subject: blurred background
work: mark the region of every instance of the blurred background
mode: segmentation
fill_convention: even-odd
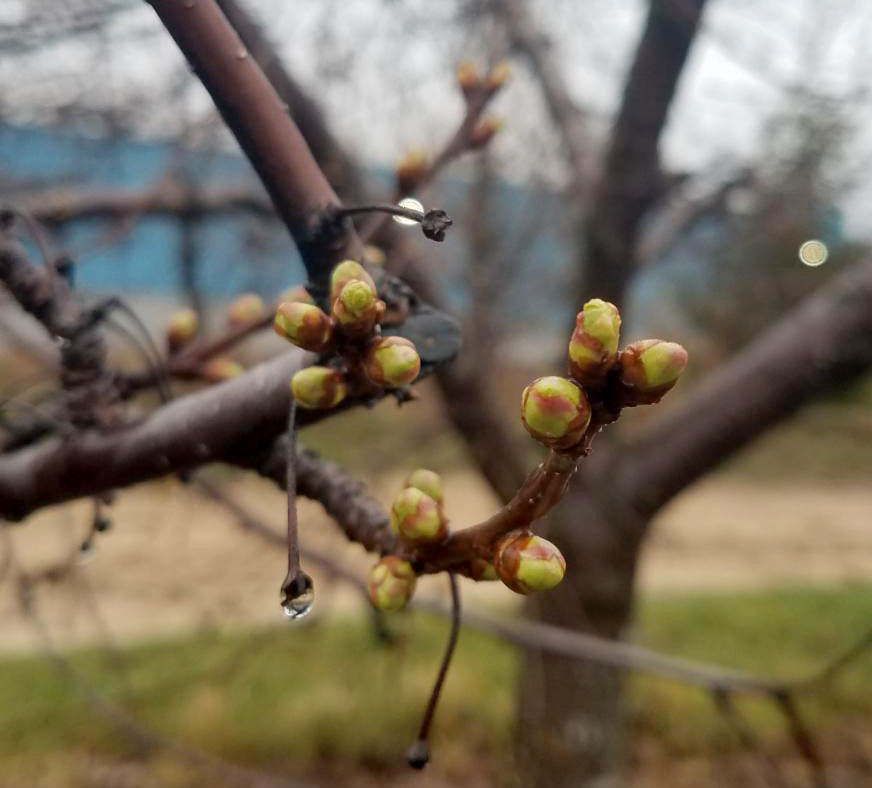
[[[590,296],[620,301],[626,342],[653,335],[681,342],[691,353],[687,374],[663,405],[623,416],[608,445],[631,447],[660,409],[680,408],[699,383],[744,352],[803,301],[870,254],[872,9],[864,0],[548,0],[408,0],[221,0],[221,6],[271,45],[290,84],[292,112],[340,197],[392,199],[400,171],[443,151],[469,111],[457,78],[485,80],[505,61],[512,69],[481,117],[500,119],[487,145],[454,153],[415,198],[447,211],[456,223],[444,244],[408,248],[414,229],[394,227],[385,263],[401,276],[425,274],[433,298],[462,321],[465,345],[451,380],[425,380],[414,403],[352,410],[302,432],[301,443],[345,467],[387,506],[412,468],[429,467],[443,474],[452,526],[473,525],[496,510],[516,476],[541,457],[516,417],[519,392],[532,377],[558,373],[577,309]],[[19,527],[0,528],[0,786],[350,785],[859,786],[872,784],[872,655],[862,650],[829,681],[798,699],[816,756],[805,754],[769,697],[738,700],[742,717],[731,717],[708,689],[585,665],[568,668],[471,629],[464,630],[434,727],[432,765],[421,775],[404,765],[448,632],[445,619],[416,611],[376,620],[356,588],[316,564],[317,605],[304,622],[285,622],[277,599],[286,555],[276,543],[191,486],[170,478],[117,493],[107,510],[112,530],[91,535],[92,501],[46,508]],[[224,329],[228,304],[241,293],[256,293],[269,303],[306,278],[296,250],[208,96],[149,6],[136,0],[4,0],[0,5],[0,202],[35,217],[72,262],[74,283],[87,301],[120,294],[160,343],[169,317],[184,305],[198,311],[206,336]],[[572,586],[550,611],[496,584],[464,582],[464,605],[475,613],[532,616],[606,637],[619,635],[668,654],[787,680],[809,676],[857,640],[872,623],[872,378],[853,371],[802,397],[795,412],[775,416],[689,477],[617,559],[620,589],[604,583],[619,526],[603,517],[609,539],[573,540],[566,551]],[[0,289],[0,381],[4,430],[55,388],[56,348]],[[268,481],[221,465],[201,473],[260,522],[281,534],[285,496]],[[363,578],[372,558],[347,541],[315,502],[300,502],[302,543]],[[281,339],[263,332],[232,349],[232,358],[247,368],[286,349]],[[140,369],[142,358],[124,335],[108,335],[111,361],[121,369]],[[586,529],[589,504],[570,499],[549,529]],[[574,742],[557,782],[548,763],[561,764],[548,732],[559,729]],[[422,581],[420,598],[447,600],[447,581],[441,576]],[[824,264],[799,254],[809,239],[827,251]],[[501,428],[497,444],[478,418],[483,411]],[[148,397],[129,404],[131,419],[155,406]],[[597,701],[579,711],[577,694]]]

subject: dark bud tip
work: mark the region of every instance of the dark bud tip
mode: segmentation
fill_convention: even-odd
[[[100,532],[105,532],[111,529],[112,525],[112,521],[108,518],[104,517],[97,517],[94,521],[93,526],[95,531]]]
[[[436,209],[429,211],[425,214],[421,224],[424,235],[429,239],[439,242],[444,240],[446,231],[453,223],[445,211]]]
[[[406,758],[409,766],[417,770],[422,770],[428,764],[430,756],[428,743],[423,740],[416,740],[407,751]]]

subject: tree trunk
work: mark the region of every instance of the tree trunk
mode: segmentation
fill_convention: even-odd
[[[525,786],[556,788],[596,784],[615,775],[622,751],[621,674],[613,669],[530,650],[524,656],[521,684],[518,741]],[[569,562],[565,581],[549,594],[534,596],[529,599],[528,613],[544,622],[609,638],[619,638],[631,618],[634,593],[634,579],[639,543],[644,524],[635,512],[627,510],[614,498],[604,496],[608,486],[579,478],[550,521],[548,536],[560,545]]]

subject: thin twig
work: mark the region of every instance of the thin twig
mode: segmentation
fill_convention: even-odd
[[[461,607],[459,587],[456,575],[450,571],[448,575],[451,592],[451,623],[448,641],[441,661],[440,666],[421,724],[417,738],[407,752],[407,760],[410,766],[416,769],[423,769],[429,761],[429,746],[428,742],[429,734],[443,685],[458,641],[461,624]]]

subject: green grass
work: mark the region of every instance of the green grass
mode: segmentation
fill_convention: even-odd
[[[233,634],[209,634],[133,646],[122,654],[123,671],[111,668],[105,654],[87,650],[69,655],[74,668],[106,694],[133,711],[137,718],[163,733],[243,763],[292,769],[309,762],[376,769],[395,767],[415,731],[444,643],[447,622],[417,615],[394,617],[395,644],[380,645],[367,621],[342,621]],[[827,590],[797,590],[652,599],[641,605],[636,640],[674,655],[710,661],[767,675],[800,677],[810,673],[872,622],[872,586]],[[130,745],[97,713],[78,687],[46,657],[26,657],[0,661],[0,775],[16,764],[83,751],[110,754],[124,753]],[[463,773],[464,764],[496,762],[510,742],[513,699],[519,662],[512,648],[484,636],[464,631],[438,716],[435,741],[440,753],[440,771]],[[704,693],[662,679],[633,677],[629,701],[635,730],[656,736],[666,749],[681,753],[723,750],[736,747]],[[872,713],[872,655],[866,655],[841,676],[830,690],[802,701],[817,729],[824,732]],[[780,721],[758,702],[742,703],[765,740],[781,741]]]

